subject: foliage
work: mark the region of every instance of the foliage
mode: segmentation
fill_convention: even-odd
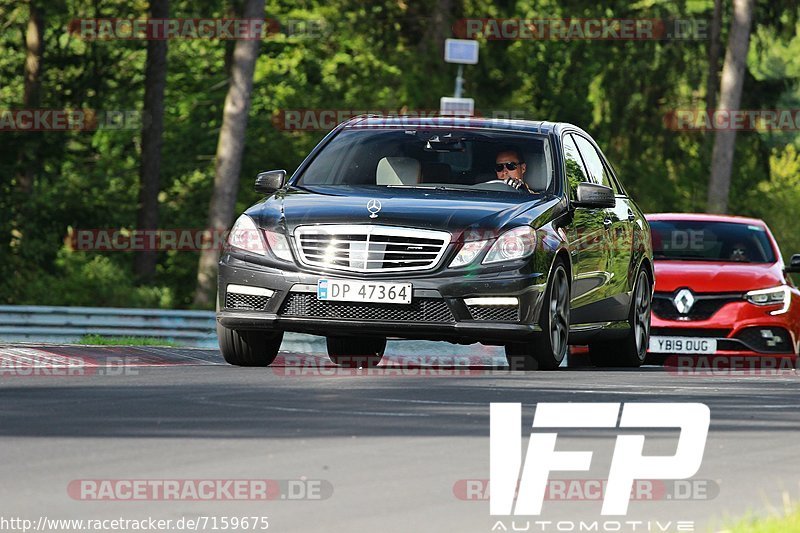
[[[439,97],[451,94],[457,66],[442,63],[442,40],[453,35],[452,24],[462,18],[620,18],[711,19],[713,0],[629,1],[613,0],[600,4],[584,0],[404,2],[363,3],[350,0],[268,0],[266,18],[281,20],[287,29],[302,29],[301,20],[320,30],[310,35],[273,34],[261,41],[237,211],[259,199],[250,186],[257,171],[275,168],[295,169],[325,131],[283,131],[273,122],[281,110],[306,109],[361,110],[437,110]],[[568,121],[583,127],[599,141],[628,190],[647,211],[703,211],[713,134],[699,131],[673,131],[665,126],[665,116],[673,110],[703,108],[709,39],[643,41],[481,40],[480,63],[465,68],[465,90],[482,113]],[[0,143],[0,303],[189,307],[194,289],[198,254],[183,251],[160,253],[157,276],[152,286],[136,286],[131,280],[132,254],[76,252],[63,245],[68,229],[133,228],[136,219],[140,131],[133,129],[34,133],[0,131],[5,142]],[[169,41],[160,221],[163,228],[201,228],[205,223],[214,174],[215,153],[227,85],[226,55],[231,53],[232,41],[195,39]],[[45,35],[41,107],[59,109],[140,110],[142,106],[146,42],[135,40],[84,41],[67,30],[71,19],[100,17],[145,18],[147,0],[52,0],[44,3]],[[800,251],[800,240],[791,224],[800,217],[800,165],[798,132],[739,132],[730,208],[735,213],[766,218],[787,255]],[[794,2],[758,0],[742,106],[749,109],[800,108],[799,8]],[[0,0],[0,109],[21,107],[23,90],[24,39],[29,2]],[[228,17],[239,4],[218,0],[170,1],[173,18]],[[14,179],[20,171],[20,153],[34,154],[36,182],[33,196],[19,196]],[[723,44],[730,16],[725,13]]]
[[[780,533],[800,531],[800,510],[795,510],[794,512],[788,513],[784,516],[772,516],[764,518],[750,517],[739,522],[725,531],[731,533]]]

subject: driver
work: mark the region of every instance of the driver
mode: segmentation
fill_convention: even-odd
[[[524,176],[526,169],[526,165],[521,156],[515,149],[504,149],[496,155],[495,170],[497,179],[502,181],[507,185],[516,189],[525,188],[528,192],[533,193],[524,180]]]
[[[731,261],[742,262],[749,262],[747,251],[747,246],[741,242],[737,242],[732,248],[731,253],[729,258]]]

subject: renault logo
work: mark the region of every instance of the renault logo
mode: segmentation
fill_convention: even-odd
[[[684,314],[684,315],[689,313],[695,301],[695,299],[692,293],[689,289],[683,289],[678,292],[673,301],[675,306],[679,313]]]
[[[368,201],[367,208],[370,213],[370,218],[372,219],[377,218],[378,214],[377,213],[381,210],[382,206],[380,200],[373,199]]]

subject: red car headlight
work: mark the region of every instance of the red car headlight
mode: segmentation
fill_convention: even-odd
[[[781,308],[770,312],[771,315],[785,314],[788,310],[791,302],[791,292],[788,286],[783,285],[778,287],[750,291],[745,294],[745,299],[752,304],[760,306],[777,305],[781,305]]]

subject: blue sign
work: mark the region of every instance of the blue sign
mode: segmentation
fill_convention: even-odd
[[[445,62],[451,63],[468,64],[478,64],[478,55],[479,45],[478,41],[463,39],[446,39],[445,44]]]

